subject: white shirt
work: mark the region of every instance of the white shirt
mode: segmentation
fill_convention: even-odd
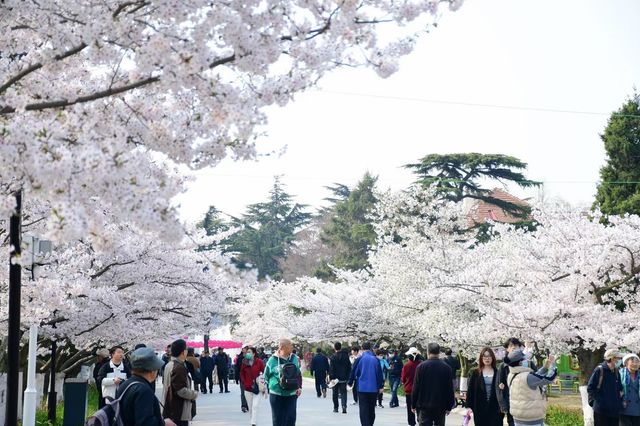
[[[126,380],[126,375],[124,372],[124,362],[122,362],[118,365],[113,364],[113,360],[108,363],[113,370],[113,373],[108,373],[106,377],[102,381],[102,394],[103,398],[108,397],[115,398],[115,395],[118,385],[115,384],[115,378],[120,377],[123,381]]]

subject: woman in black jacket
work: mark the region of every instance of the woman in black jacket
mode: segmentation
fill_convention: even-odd
[[[488,347],[484,347],[480,353],[478,360],[478,368],[473,371],[470,377],[466,401],[469,408],[473,411],[474,423],[477,426],[503,426],[503,414],[500,410],[497,399],[496,391],[499,381],[499,375],[496,366],[496,358],[492,349]]]

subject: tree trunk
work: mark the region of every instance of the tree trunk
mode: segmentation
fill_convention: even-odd
[[[603,361],[605,347],[603,346],[594,351],[582,348],[578,348],[571,352],[578,358],[580,369],[580,385],[586,385],[591,374],[597,365]]]

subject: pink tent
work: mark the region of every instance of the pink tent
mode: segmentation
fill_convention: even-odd
[[[242,348],[242,342],[238,342],[226,340],[209,340],[208,343],[209,348],[216,348],[221,347],[225,349],[237,349]],[[187,346],[191,348],[204,348],[204,342],[200,341],[187,341]]]

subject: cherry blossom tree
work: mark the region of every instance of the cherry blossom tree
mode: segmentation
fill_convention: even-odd
[[[287,104],[297,92],[303,91],[328,72],[340,66],[370,66],[383,78],[396,71],[398,59],[412,51],[417,38],[444,8],[458,9],[462,0],[393,1],[389,0],[348,1],[312,0],[222,2],[161,0],[107,1],[103,2],[42,0],[37,2],[6,0],[0,3],[0,115],[0,211],[4,217],[15,207],[11,194],[19,190],[50,203],[49,231],[57,240],[91,239],[104,231],[96,211],[108,206],[117,220],[133,223],[142,231],[163,229],[163,236],[176,238],[175,212],[170,200],[182,187],[175,165],[193,169],[214,165],[229,154],[238,160],[256,157],[255,140],[265,120],[264,107]]]

